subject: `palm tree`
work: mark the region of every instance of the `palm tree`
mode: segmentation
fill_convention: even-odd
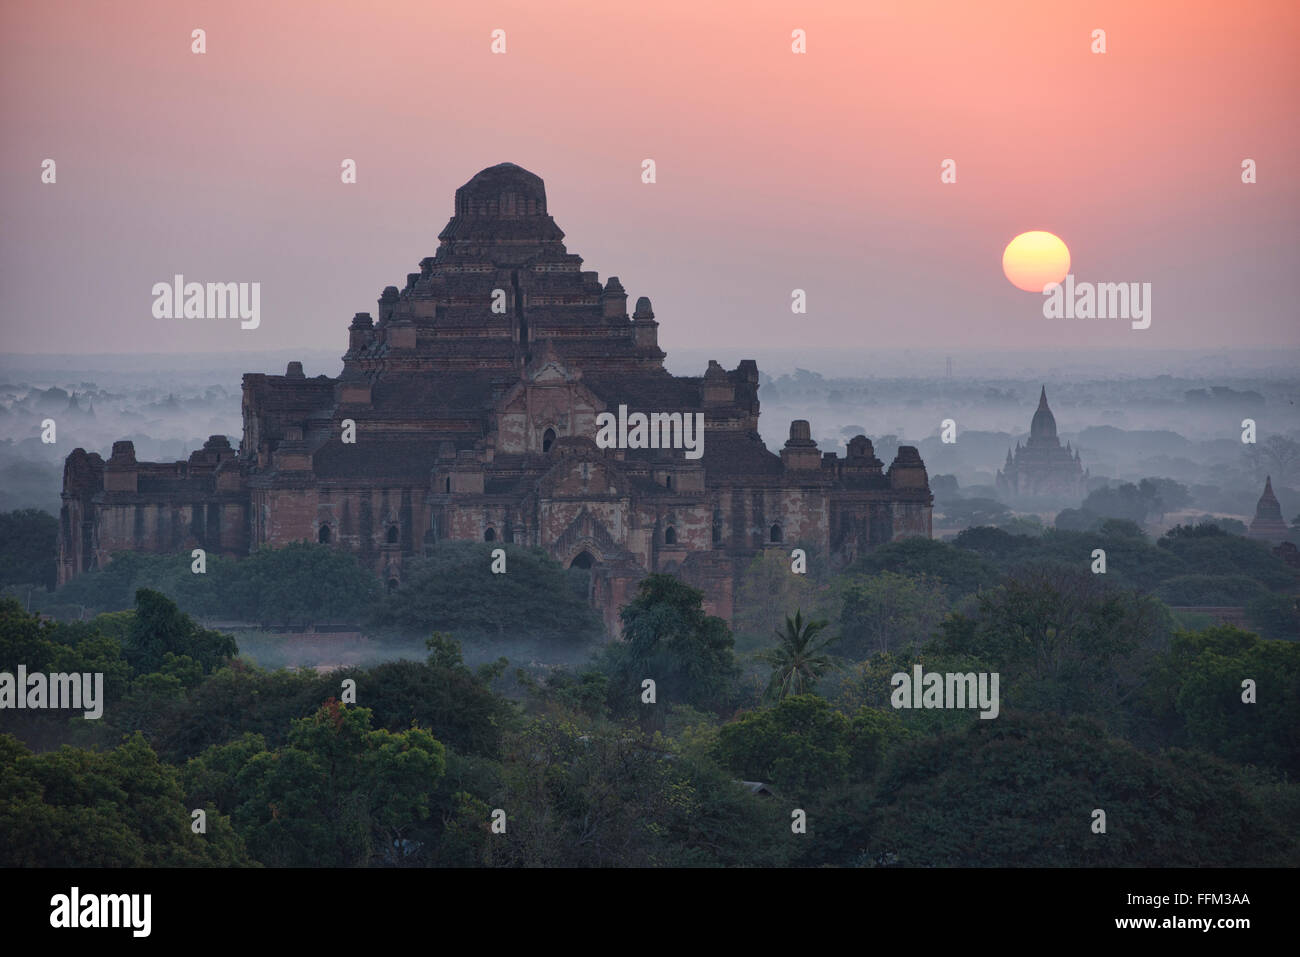
[[[829,623],[824,620],[804,622],[798,609],[793,618],[786,616],[784,630],[778,629],[773,632],[778,642],[776,647],[757,654],[759,660],[774,667],[767,691],[768,698],[779,701],[787,696],[810,692],[825,673],[836,666],[836,660],[824,651],[836,638],[818,640],[818,636]]]

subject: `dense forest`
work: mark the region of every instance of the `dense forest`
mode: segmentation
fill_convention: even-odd
[[[838,569],[809,549],[807,574],[792,574],[789,548],[762,553],[742,577],[732,624],[705,613],[701,594],[671,576],[649,575],[622,614],[622,640],[608,641],[585,599],[585,572],[562,568],[541,552],[508,545],[510,574],[492,575],[487,545],[452,542],[432,548],[399,589],[388,591],[343,552],[301,543],[192,571],[190,557],[128,554],[58,590],[13,586],[0,602],[0,671],[103,673],[103,718],[50,710],[0,711],[0,864],[56,866],[936,866],[1294,866],[1300,863],[1300,644],[1297,640],[1297,571],[1267,547],[1209,524],[1176,527],[1152,542],[1135,522],[1109,519],[1086,531],[970,528],[949,542],[914,539],[888,544]],[[330,669],[267,668],[222,621],[285,626],[350,620],[368,635],[388,635],[389,660]],[[891,704],[891,676],[920,664],[928,671],[999,674],[1001,707],[993,721],[970,709],[898,709]],[[11,514],[0,567],[9,576],[48,546],[38,513]],[[1249,631],[1177,610],[1210,594],[1248,610]],[[1106,573],[1095,573],[1094,549],[1106,551]]]

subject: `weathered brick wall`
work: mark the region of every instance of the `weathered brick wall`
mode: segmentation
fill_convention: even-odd
[[[508,454],[539,453],[543,451],[543,437],[548,429],[553,429],[556,438],[583,437],[594,439],[597,431],[596,416],[602,408],[601,404],[580,382],[543,378],[519,390],[495,415],[497,451]]]
[[[331,537],[339,531],[338,518],[333,507],[319,508],[316,489],[309,487],[267,489],[263,498],[259,518],[263,524],[260,539],[263,543],[278,547],[296,541],[318,542],[321,523],[332,524]]]
[[[894,539],[919,536],[932,538],[932,507],[918,503],[897,502],[893,505]]]
[[[244,500],[178,502],[174,501],[150,501],[132,497],[123,501],[97,503],[92,509],[92,562],[99,567],[106,566],[115,552],[134,550],[162,554],[173,554],[202,548],[210,554],[236,557],[247,554],[249,546],[249,506]],[[69,580],[85,568],[76,564],[85,561],[84,536],[81,527],[86,515],[78,502],[66,506],[68,528],[62,536],[70,541],[73,553],[60,564],[60,574]]]

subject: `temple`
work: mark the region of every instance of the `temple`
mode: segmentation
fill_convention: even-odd
[[[1048,405],[1043,385],[1038,406],[1032,419],[1029,438],[1023,446],[1018,441],[1013,454],[1009,449],[1003,469],[996,474],[996,486],[999,493],[1011,499],[1047,498],[1081,500],[1086,493],[1089,473],[1084,470],[1077,450],[1072,450],[1068,441],[1063,448],[1058,438],[1055,418]]]
[[[1265,488],[1257,504],[1256,511],[1247,533],[1248,537],[1266,542],[1279,543],[1287,538],[1290,531],[1283,517],[1280,505],[1271,486],[1271,476],[1266,476]]]
[[[752,359],[727,370],[713,360],[701,376],[679,377],[665,371],[652,302],[640,296],[629,317],[625,289],[616,276],[601,280],[565,247],[539,177],[509,162],[483,170],[455,192],[454,214],[440,234],[437,253],[379,296],[376,316],[359,312],[351,321],[341,375],[309,377],[292,361],[283,375],[245,374],[243,382],[243,433],[236,451],[225,436],[214,436],[184,462],[136,462],[132,442],[115,442],[109,460],[77,448],[65,461],[59,581],[105,564],[120,549],[174,552],[200,547],[228,556],[303,539],[349,550],[393,588],[411,562],[441,540],[501,541],[541,547],[567,567],[590,568],[590,595],[615,635],[618,611],[647,572],[670,572],[704,590],[709,611],[730,619],[736,577],[762,550],[812,546],[841,564],[867,549],[904,536],[930,536],[932,498],[924,465],[915,447],[903,446],[887,469],[864,435],[851,439],[844,458],[818,450],[806,421],[794,421],[778,455],[758,437],[759,373]],[[705,425],[702,457],[669,448],[598,449],[596,416],[621,406],[640,413],[703,413]]]

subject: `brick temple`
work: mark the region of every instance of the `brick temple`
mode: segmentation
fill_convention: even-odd
[[[308,378],[296,361],[281,375],[246,373],[243,382],[243,434],[237,450],[225,436],[214,436],[184,462],[139,463],[131,442],[115,442],[109,460],[77,448],[65,461],[59,581],[106,564],[117,550],[180,552],[196,547],[235,557],[262,546],[307,540],[350,551],[392,587],[410,564],[439,540],[500,541],[541,547],[565,566],[591,569],[591,594],[611,633],[617,633],[617,612],[649,571],[672,572],[705,592],[710,612],[731,618],[736,576],[763,550],[811,546],[843,564],[865,549],[906,536],[930,536],[932,498],[924,465],[915,447],[903,446],[887,470],[864,435],[850,440],[844,457],[818,450],[806,421],[794,421],[778,455],[758,436],[759,373],[752,359],[730,370],[711,360],[701,376],[673,376],[665,370],[651,301],[640,296],[629,316],[627,294],[616,276],[602,282],[563,244],[564,234],[549,213],[542,178],[508,162],[481,171],[455,193],[454,214],[440,234],[438,250],[378,299],[377,316],[359,312],[351,321],[341,375]],[[698,459],[669,448],[598,449],[596,415],[622,406],[640,413],[704,413],[704,450]]]

